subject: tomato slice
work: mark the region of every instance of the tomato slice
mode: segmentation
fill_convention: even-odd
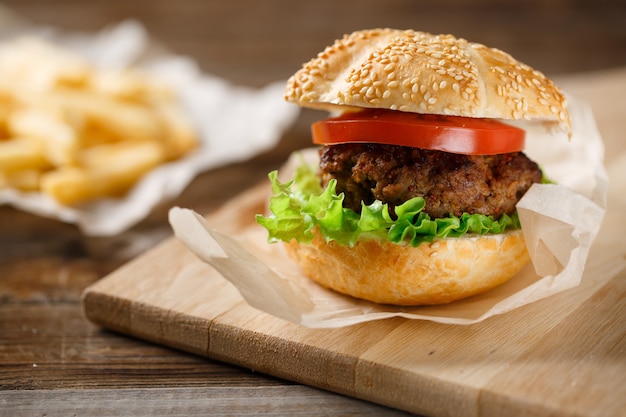
[[[332,117],[316,122],[312,126],[313,143],[327,145],[355,142],[362,143],[378,143],[405,146],[471,155],[485,155],[515,152],[523,150],[525,142],[525,131],[516,127],[492,119],[410,113],[397,111],[376,109],[369,109],[361,111],[346,113],[338,117]]]

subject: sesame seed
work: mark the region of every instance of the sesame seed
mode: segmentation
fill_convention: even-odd
[[[449,35],[436,36],[414,31],[397,31],[389,29],[361,31],[345,36],[328,47],[309,63],[303,64],[302,69],[288,81],[285,96],[288,100],[323,104],[327,102],[339,104],[382,106],[397,110],[426,111],[469,116],[482,114],[484,103],[478,93],[482,88],[479,83],[484,71],[490,71],[498,82],[484,93],[488,96],[496,96],[509,111],[509,117],[533,119],[549,112],[560,118],[563,126],[568,126],[569,118],[560,91],[549,82],[542,73],[516,61],[507,54]],[[436,95],[448,87],[466,102],[459,105],[449,104],[446,95]],[[362,62],[352,61],[366,44],[383,46],[373,47],[368,57]],[[411,71],[411,67],[422,59],[422,70]],[[404,106],[389,103],[397,100],[407,100]],[[344,80],[335,80],[334,74],[346,74]],[[345,81],[347,87],[340,90],[341,81]],[[478,62],[474,63],[474,56],[482,56]]]

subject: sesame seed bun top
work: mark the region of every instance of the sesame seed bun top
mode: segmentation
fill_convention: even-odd
[[[505,52],[449,35],[436,35],[410,30],[374,29],[354,32],[338,40],[306,64],[288,80],[285,98],[302,106],[330,110],[346,110],[352,107],[364,108],[380,108],[410,112],[512,120],[528,120],[546,122],[571,135],[570,119],[564,96],[554,83],[540,72],[518,61]]]

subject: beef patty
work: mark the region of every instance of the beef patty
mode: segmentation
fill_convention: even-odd
[[[424,211],[434,218],[452,215],[459,216],[463,213],[492,215],[497,219],[503,214],[513,214],[516,204],[533,183],[541,182],[542,174],[537,164],[520,152],[495,155],[465,155],[400,146],[368,143],[364,144],[350,143],[322,147],[320,151],[321,182],[325,185],[334,177],[337,181],[337,192],[345,194],[344,206],[360,212],[362,202],[369,205],[376,199],[388,204],[392,208],[414,197],[423,197],[426,203]]]

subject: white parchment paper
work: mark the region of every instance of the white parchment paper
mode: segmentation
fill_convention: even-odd
[[[180,194],[193,178],[201,172],[231,163],[243,161],[276,145],[283,132],[296,119],[298,107],[285,103],[283,96],[285,81],[275,82],[259,90],[235,86],[222,79],[203,73],[191,58],[165,53],[150,38],[144,27],[139,22],[128,20],[95,34],[80,34],[60,32],[52,28],[30,27],[13,32],[0,42],[26,35],[40,37],[79,53],[100,67],[113,68],[139,67],[169,83],[179,95],[199,133],[201,143],[198,149],[184,158],[161,166],[151,171],[123,199],[103,199],[78,207],[61,206],[50,198],[39,193],[26,193],[11,189],[0,189],[0,204],[9,204],[21,210],[75,224],[88,236],[109,236],[118,234],[145,218],[156,205]]]
[[[510,281],[486,293],[442,306],[412,307],[400,307],[381,305],[344,296],[323,288],[304,277],[297,268],[286,256],[280,244],[266,243],[267,233],[259,226],[250,226],[248,230],[235,238],[219,233],[201,216],[188,209],[174,208],[170,211],[170,222],[177,236],[204,261],[209,263],[237,287],[247,302],[255,308],[296,323],[311,327],[336,327],[396,316],[447,323],[468,324],[480,321],[574,287],[580,284],[591,246],[597,236],[605,213],[608,177],[603,164],[604,147],[591,111],[585,104],[569,97],[574,132],[571,139],[551,134],[540,126],[527,126],[527,154],[539,163],[558,185],[534,185],[517,205],[532,262]]]

